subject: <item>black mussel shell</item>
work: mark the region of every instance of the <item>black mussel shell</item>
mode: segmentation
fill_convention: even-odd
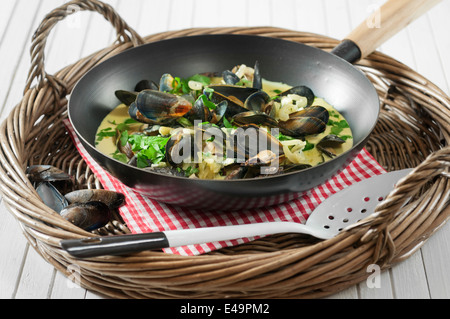
[[[278,126],[278,122],[273,118],[265,113],[261,112],[251,111],[247,112],[238,113],[232,117],[233,123],[237,124],[238,125],[247,125],[251,124],[258,125],[262,125],[270,127],[276,127]]]
[[[240,80],[240,79],[236,74],[231,71],[227,70],[226,70],[222,73],[222,77],[225,83],[229,85],[233,85],[237,84]]]
[[[328,134],[330,135],[325,136],[316,146],[319,151],[331,158],[336,156],[336,150],[334,149],[345,143],[345,140],[333,134]]]
[[[50,165],[32,165],[27,168],[26,173],[30,181],[37,182],[41,182],[45,181],[49,182],[60,181],[72,181],[72,176],[58,168]]]
[[[253,86],[253,88],[260,90],[262,90],[262,76],[260,70],[260,66],[259,61],[256,61],[254,67]]]
[[[286,121],[279,121],[279,126],[281,133],[290,136],[294,137],[301,138],[308,135],[318,134],[324,132],[326,128],[326,123],[319,119],[314,117],[295,117],[297,118],[292,118]]]
[[[125,202],[125,196],[124,194],[113,191],[101,189],[86,189],[80,190],[73,191],[65,195],[66,200],[71,204],[78,203],[84,203],[94,201],[98,201],[102,202],[107,205],[111,209],[115,209],[121,207]]]
[[[300,117],[314,117],[320,119],[323,123],[328,123],[329,119],[329,111],[325,108],[321,106],[309,106],[311,107],[306,107],[302,110],[292,113],[288,116],[291,118]]]
[[[257,111],[262,112],[266,109],[266,105],[271,102],[271,99],[269,95],[264,91],[257,91],[249,96],[245,101],[244,104],[244,108],[245,108],[250,111]]]
[[[122,103],[128,106],[130,106],[136,99],[138,93],[136,92],[129,91],[123,90],[117,90],[116,92],[115,90],[115,95],[119,100]]]
[[[142,80],[136,84],[135,89],[136,92],[140,92],[146,89],[159,90],[159,88],[157,84],[153,81],[146,80]]]
[[[315,94],[314,93],[309,87],[305,86],[297,86],[283,92],[278,96],[286,96],[289,94],[295,94],[301,96],[306,97],[307,101],[307,106],[311,106],[313,103],[315,98]]]
[[[97,201],[90,201],[92,202],[80,203],[75,203],[68,206],[63,209],[60,214],[61,216],[76,226],[81,228],[87,231],[91,231],[100,228],[104,226],[111,220],[112,214],[110,208],[104,203]]]
[[[63,209],[69,205],[69,203],[67,200],[51,182],[41,182],[36,186],[36,191],[44,203],[46,205],[55,211],[55,212],[60,213]]]

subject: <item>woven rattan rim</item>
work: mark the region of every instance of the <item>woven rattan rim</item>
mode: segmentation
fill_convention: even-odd
[[[100,1],[70,1],[47,15],[33,38],[31,67],[23,98],[0,126],[0,190],[8,210],[15,216],[30,244],[43,258],[68,277],[72,274],[69,266],[75,265],[80,272],[79,284],[85,288],[115,298],[314,298],[330,295],[368,278],[367,266],[375,263],[385,270],[411,255],[438,229],[448,220],[450,213],[447,204],[450,192],[449,176],[450,100],[439,88],[411,69],[390,57],[378,52],[359,62],[358,66],[374,84],[380,96],[381,112],[379,122],[366,148],[384,168],[390,171],[408,167],[416,168],[403,182],[398,184],[374,215],[361,221],[358,225],[330,240],[320,241],[298,234],[274,235],[235,247],[222,249],[206,255],[191,257],[166,254],[161,252],[143,252],[126,257],[108,256],[82,260],[74,259],[59,247],[59,240],[93,235],[72,225],[42,203],[25,174],[26,166],[34,164],[50,164],[61,168],[75,176],[77,188],[101,188],[100,184],[77,152],[62,123],[67,117],[67,97],[76,83],[89,69],[108,58],[135,45],[176,37],[203,34],[253,34],[279,38],[303,43],[330,51],[339,41],[320,35],[270,27],[199,28],[160,33],[142,38],[129,28],[111,7]],[[117,43],[64,68],[52,76],[45,73],[43,52],[46,38],[54,25],[68,14],[67,6],[76,4],[83,10],[97,11],[113,24],[118,35]],[[102,235],[128,233],[128,229],[117,214],[116,220],[97,232]]]

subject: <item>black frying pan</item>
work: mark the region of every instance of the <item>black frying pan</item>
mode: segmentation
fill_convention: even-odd
[[[113,57],[89,71],[73,89],[68,106],[70,119],[83,145],[91,156],[103,167],[126,185],[158,201],[195,208],[220,209],[248,208],[280,203],[324,182],[350,163],[364,146],[378,119],[379,109],[378,95],[370,81],[352,63],[369,54],[387,38],[437,1],[411,0],[389,1],[380,11],[380,28],[368,28],[365,22],[345,40],[330,54],[319,49],[288,41],[266,37],[242,35],[212,35],[185,37],[161,41],[134,48]],[[258,59],[263,78],[295,85],[305,85],[311,88],[317,96],[322,97],[339,110],[348,121],[354,135],[354,146],[350,151],[324,164],[298,172],[270,177],[228,181],[206,180],[196,180],[159,174],[139,169],[115,160],[99,152],[94,146],[96,131],[103,118],[119,103],[114,94],[115,90],[133,90],[135,84],[143,79],[159,80],[162,74],[167,73],[183,77],[198,73],[211,71],[220,72],[238,64],[253,65]]]

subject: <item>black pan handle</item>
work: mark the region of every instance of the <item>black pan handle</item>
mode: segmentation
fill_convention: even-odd
[[[129,254],[149,250],[157,250],[169,247],[169,242],[164,232],[154,232],[152,233],[135,234],[99,237],[92,237],[81,239],[74,239],[62,240],[60,243],[61,247],[74,257],[81,258],[86,258],[104,255],[116,255]]]
[[[373,52],[386,41],[398,32],[404,28],[410,23],[430,9],[442,0],[388,0],[381,7],[377,9],[342,41],[332,52],[334,54],[352,63],[364,58]]]

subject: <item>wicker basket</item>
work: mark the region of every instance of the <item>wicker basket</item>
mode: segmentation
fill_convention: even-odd
[[[59,247],[59,240],[93,235],[72,225],[42,203],[25,174],[26,166],[34,164],[50,164],[61,168],[76,177],[76,188],[98,188],[102,187],[77,152],[61,121],[67,118],[66,98],[77,81],[91,68],[104,60],[133,46],[173,37],[223,33],[254,34],[300,42],[326,50],[333,48],[339,41],[318,35],[269,27],[245,28],[203,28],[161,33],[142,38],[129,28],[110,6],[93,0],[69,2],[47,15],[34,36],[32,47],[32,65],[23,98],[0,127],[1,193],[8,208],[20,224],[28,241],[41,256],[66,276],[70,276],[68,265],[77,265],[81,271],[81,287],[115,298],[313,298],[330,295],[367,279],[367,265],[377,263],[383,271],[411,255],[438,229],[448,220],[450,213],[447,204],[450,192],[449,175],[450,147],[450,100],[440,89],[406,66],[391,58],[378,52],[359,62],[358,66],[374,84],[380,96],[381,110],[379,121],[366,148],[387,171],[414,166],[414,171],[395,188],[373,216],[366,218],[362,223],[330,240],[320,241],[298,234],[275,235],[235,247],[222,249],[205,255],[192,257],[166,254],[158,251],[143,252],[126,257],[107,256],[83,260],[74,259]],[[100,12],[115,28],[119,37],[115,44],[62,69],[53,76],[45,74],[43,53],[47,36],[55,24],[71,12],[67,6],[77,4],[81,9]],[[103,235],[128,233],[127,227],[117,214],[116,219],[98,232]]]

